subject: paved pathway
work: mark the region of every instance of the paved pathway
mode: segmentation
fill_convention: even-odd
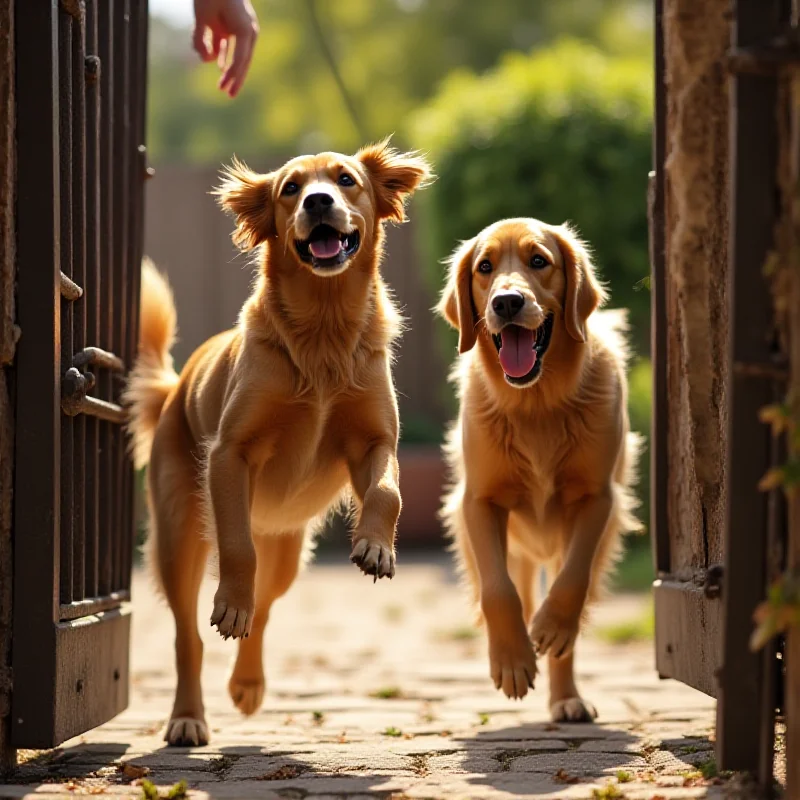
[[[537,691],[520,703],[506,700],[490,684],[483,636],[475,633],[461,593],[445,560],[409,563],[401,558],[396,579],[373,584],[342,558],[310,568],[275,607],[267,637],[268,690],[264,709],[250,718],[240,716],[226,694],[227,670],[236,644],[222,641],[206,624],[200,627],[207,646],[203,680],[213,739],[209,746],[195,749],[166,749],[161,739],[173,694],[173,623],[168,610],[155,599],[143,574],[135,577],[131,707],[112,722],[49,753],[23,753],[15,784],[0,788],[0,798],[59,798],[93,794],[143,798],[142,778],[154,782],[165,797],[168,788],[185,779],[191,798],[473,798],[551,797],[566,798],[684,798],[730,794],[730,788],[703,777],[713,774],[713,701],[672,681],[659,681],[653,669],[652,644],[613,645],[596,633],[605,626],[641,616],[647,609],[646,598],[612,598],[595,612],[594,631],[579,647],[578,676],[585,695],[597,705],[601,717],[597,725],[549,725],[542,676]],[[214,584],[206,582],[201,601],[202,617],[210,610]]]

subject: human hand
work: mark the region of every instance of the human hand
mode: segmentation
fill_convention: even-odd
[[[249,68],[256,39],[259,31],[257,18],[250,0],[195,0],[195,26],[192,44],[204,62],[209,62],[216,59],[222,73],[218,86],[233,98],[240,91]]]

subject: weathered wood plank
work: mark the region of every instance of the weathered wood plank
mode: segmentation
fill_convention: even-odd
[[[720,599],[707,597],[702,587],[690,582],[659,580],[654,585],[656,631],[656,666],[661,677],[676,679],[711,696],[717,696],[716,674],[721,658],[719,646],[723,621],[723,606]]]
[[[125,709],[128,703],[129,653],[131,606],[126,602],[119,608],[92,616],[61,623],[57,626],[56,641],[56,683],[53,733],[49,739],[35,740],[33,747],[51,747],[101,724]]]
[[[728,77],[723,66],[730,41],[729,0],[666,0],[663,19],[667,94],[666,177],[666,272],[667,364],[669,469],[667,494],[672,576],[684,580],[722,561],[725,498],[724,494],[728,321],[727,275],[728,271]]]

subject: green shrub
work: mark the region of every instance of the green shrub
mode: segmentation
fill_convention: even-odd
[[[646,186],[651,160],[652,75],[649,62],[611,57],[588,45],[569,40],[529,55],[509,54],[497,68],[480,76],[458,70],[445,80],[437,96],[413,118],[412,137],[416,145],[431,155],[439,179],[421,200],[426,212],[416,217],[425,220],[424,244],[431,283],[438,292],[444,271],[440,260],[452,251],[458,240],[469,238],[485,226],[503,217],[532,216],[553,224],[572,220],[592,247],[602,276],[611,285],[612,305],[630,307],[636,350],[646,354],[649,340],[649,292],[639,284],[648,273]]]

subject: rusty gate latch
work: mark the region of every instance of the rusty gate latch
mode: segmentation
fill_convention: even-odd
[[[72,365],[63,375],[61,383],[61,407],[63,412],[69,416],[84,414],[117,424],[123,424],[126,420],[125,409],[117,404],[93,397],[88,394],[96,385],[94,373],[85,370],[90,366],[108,369],[117,373],[125,373],[124,362],[114,354],[97,347],[87,347],[73,356]],[[68,301],[76,300],[82,296],[83,290],[62,273],[61,278],[61,293]]]

